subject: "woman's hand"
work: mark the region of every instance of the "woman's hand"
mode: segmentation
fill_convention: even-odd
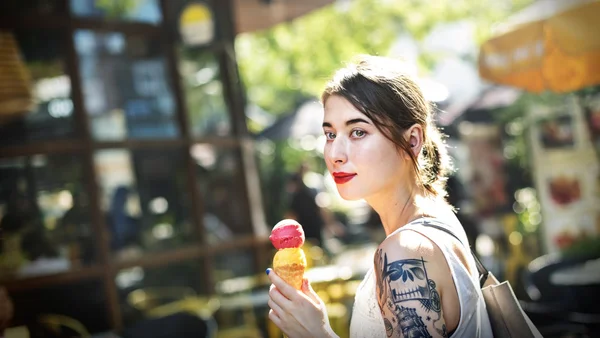
[[[277,326],[290,338],[305,338],[337,337],[330,327],[325,305],[312,288],[306,278],[303,282],[302,290],[297,290],[281,279],[271,268],[266,271],[272,283],[269,293],[269,299],[268,304],[271,309],[269,313],[269,317],[273,322]]]
[[[4,287],[0,287],[0,334],[2,334],[3,330],[7,328],[11,319],[13,315],[13,306],[12,302],[7,293]]]

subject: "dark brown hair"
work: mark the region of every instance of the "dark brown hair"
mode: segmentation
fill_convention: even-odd
[[[424,97],[420,88],[409,72],[407,67],[402,61],[384,57],[361,55],[358,60],[337,71],[326,87],[322,95],[323,105],[331,95],[337,95],[346,99],[358,110],[367,116],[385,136],[396,145],[399,151],[403,151],[410,155],[418,181],[432,196],[446,197],[445,189],[447,176],[452,169],[445,143],[440,132],[433,122],[432,112],[433,107]],[[420,124],[423,130],[423,145],[422,150],[418,157],[414,155],[408,142],[403,136],[404,132],[415,124]]]

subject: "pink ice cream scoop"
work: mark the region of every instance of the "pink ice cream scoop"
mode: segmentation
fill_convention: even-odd
[[[269,238],[273,245],[276,249],[295,248],[299,248],[304,244],[305,240],[305,235],[302,227],[299,223],[294,220],[288,219],[284,219],[277,223],[273,228],[269,237]]]

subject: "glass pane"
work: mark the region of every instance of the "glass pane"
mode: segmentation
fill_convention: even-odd
[[[162,14],[160,8],[159,0],[121,0],[117,1],[95,0],[70,0],[70,10],[75,16],[99,18],[100,19],[120,20],[141,22],[153,24],[159,24],[162,20]]]
[[[260,286],[249,283],[246,285],[237,284],[237,285],[232,284],[230,289],[228,286],[227,280],[238,277],[252,277],[256,275],[256,272],[254,258],[254,252],[248,248],[244,250],[232,250],[226,253],[216,255],[213,264],[213,270],[216,282],[225,287],[220,291],[227,293],[250,291],[254,288]],[[219,282],[225,282],[224,284]]]
[[[106,222],[111,235],[111,246],[118,259],[137,258],[145,252],[153,252],[176,248],[195,242],[198,237],[189,216],[190,209],[186,179],[185,163],[182,151],[164,150],[141,150],[130,153],[124,149],[98,151],[95,155],[95,163],[100,187],[101,207],[106,215]]]
[[[0,275],[19,278],[62,272],[93,263],[95,259],[95,239],[90,222],[88,197],[82,185],[85,181],[79,156],[54,156],[39,155],[28,158],[4,159],[0,161],[0,227],[4,239],[0,243]]]
[[[179,50],[179,72],[182,79],[185,98],[192,136],[204,136],[211,135],[226,136],[231,134],[231,121],[227,106],[225,102],[222,84],[219,73],[219,65],[218,61],[213,53],[196,49],[181,47]]]
[[[172,138],[179,134],[175,119],[176,109],[162,46],[157,37],[128,36],[120,33],[101,33],[85,30],[75,32],[75,44],[79,58],[79,63],[85,107],[90,118],[92,135],[97,140],[122,140],[126,138]]]
[[[7,15],[13,17],[16,15],[41,14],[41,15],[56,14],[64,12],[63,0],[24,0],[14,1],[6,0],[4,1],[0,1],[0,16]]]
[[[116,275],[115,282],[119,291],[122,313],[126,327],[146,317],[150,311],[159,306],[180,300],[185,297],[201,295],[205,289],[204,279],[202,273],[204,269],[201,260],[191,260],[180,263],[167,265],[155,268],[149,268],[135,267],[122,270]]]
[[[230,240],[235,237],[247,236],[253,233],[249,214],[246,191],[242,174],[241,154],[237,148],[220,148],[210,144],[196,144],[191,149],[191,154],[195,161],[196,165],[197,186],[203,198],[204,204],[203,208],[204,212],[203,220],[208,243],[213,244]]]
[[[30,332],[30,337],[79,337],[86,336],[62,325],[60,334],[48,327],[40,325],[38,320],[39,316],[50,314],[67,316],[79,322],[90,334],[109,331],[110,325],[107,313],[107,305],[103,282],[92,280],[40,288],[11,294],[15,309],[14,317],[11,323],[15,326],[27,325]]]
[[[48,30],[44,31],[32,30],[6,31],[0,29],[0,43],[3,47],[0,51],[0,145],[20,144],[32,141],[47,140],[68,138],[74,135],[73,105],[71,99],[71,82],[65,70],[65,42],[60,32]]]

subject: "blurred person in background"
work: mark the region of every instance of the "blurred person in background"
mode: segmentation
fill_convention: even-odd
[[[58,251],[46,233],[42,215],[36,203],[34,203],[23,193],[14,187],[10,193],[6,206],[7,212],[0,219],[0,273],[9,275],[16,273],[23,267],[29,263],[45,257],[58,257]]]
[[[107,216],[108,220],[107,221],[111,235],[111,248],[117,251],[122,250],[130,246],[138,245],[141,227],[139,218],[133,217],[127,209],[127,203],[132,191],[129,187],[124,186],[120,186],[116,188],[110,204],[110,208]]]
[[[4,331],[9,325],[13,315],[13,305],[11,300],[5,288],[0,286],[0,337],[3,337]]]
[[[287,192],[291,198],[286,212],[284,218],[294,219],[303,225],[306,239],[310,241],[313,245],[322,246],[323,242],[322,230],[325,224],[321,208],[317,205],[316,200],[317,192],[306,185],[303,181],[303,177],[306,171],[306,166],[303,165],[298,171],[289,177],[286,187]]]
[[[346,200],[364,199],[379,214],[386,236],[375,252],[374,264],[365,276],[356,293],[350,327],[350,337],[490,337],[492,333],[480,288],[477,268],[469,250],[467,237],[451,206],[446,200],[445,184],[450,168],[446,147],[439,131],[433,123],[432,108],[425,99],[416,81],[401,62],[383,57],[363,56],[356,62],[338,71],[327,85],[322,97],[325,110],[323,128],[327,141],[324,151],[326,164],[335,181],[339,193]],[[267,273],[273,284],[269,293],[270,318],[289,338],[308,337],[337,337],[330,324],[324,303],[305,279],[301,290],[294,289],[269,269]]]

